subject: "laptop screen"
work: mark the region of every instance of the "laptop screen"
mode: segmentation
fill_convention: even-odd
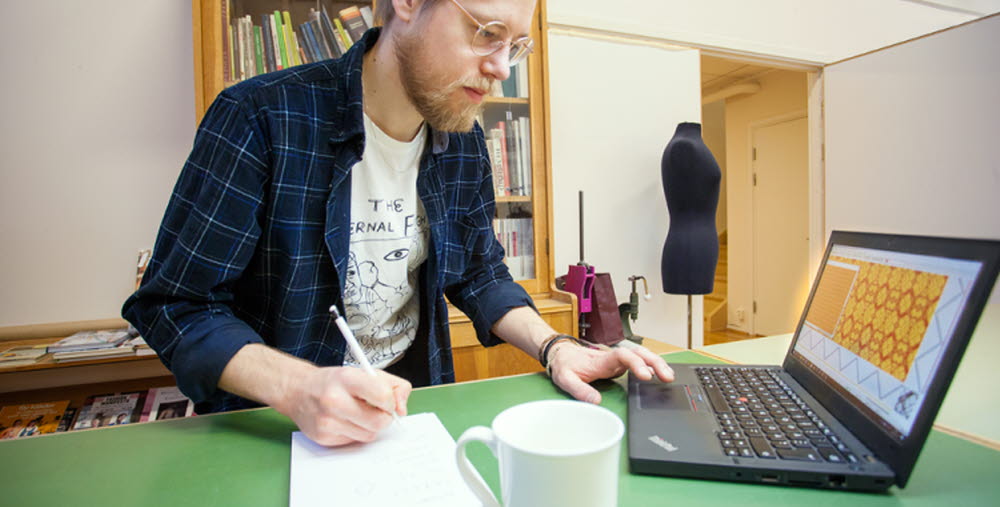
[[[794,342],[793,350],[804,364],[825,379],[898,442],[910,434],[969,296],[983,263],[976,261],[833,244]]]

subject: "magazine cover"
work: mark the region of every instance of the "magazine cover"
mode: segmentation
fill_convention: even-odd
[[[68,406],[69,400],[6,406],[0,409],[0,439],[9,439],[25,437],[55,432]]]
[[[176,386],[150,389],[147,395],[145,406],[142,413],[141,422],[187,417],[193,415],[194,404],[191,400],[184,396]]]
[[[146,391],[111,394],[90,396],[79,412],[72,429],[75,430],[127,424],[139,421],[145,400]]]

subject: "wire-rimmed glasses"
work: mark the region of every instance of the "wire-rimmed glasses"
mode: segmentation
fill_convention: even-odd
[[[524,60],[533,50],[534,43],[531,37],[526,36],[510,42],[510,30],[507,25],[499,21],[493,21],[483,24],[455,0],[451,0],[478,28],[473,36],[472,45],[474,53],[480,56],[490,56],[505,46],[509,47],[508,65],[512,67]]]

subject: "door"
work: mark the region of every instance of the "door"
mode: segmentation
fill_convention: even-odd
[[[808,198],[808,132],[806,116],[802,116],[752,128],[753,206],[753,244],[754,266],[753,286],[754,306],[751,328],[755,334],[764,336],[793,332],[808,294],[809,217]]]

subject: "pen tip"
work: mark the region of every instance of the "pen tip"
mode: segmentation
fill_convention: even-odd
[[[329,308],[329,313],[333,314],[335,318],[336,317],[339,317],[339,312],[336,306],[337,305],[331,305]]]

